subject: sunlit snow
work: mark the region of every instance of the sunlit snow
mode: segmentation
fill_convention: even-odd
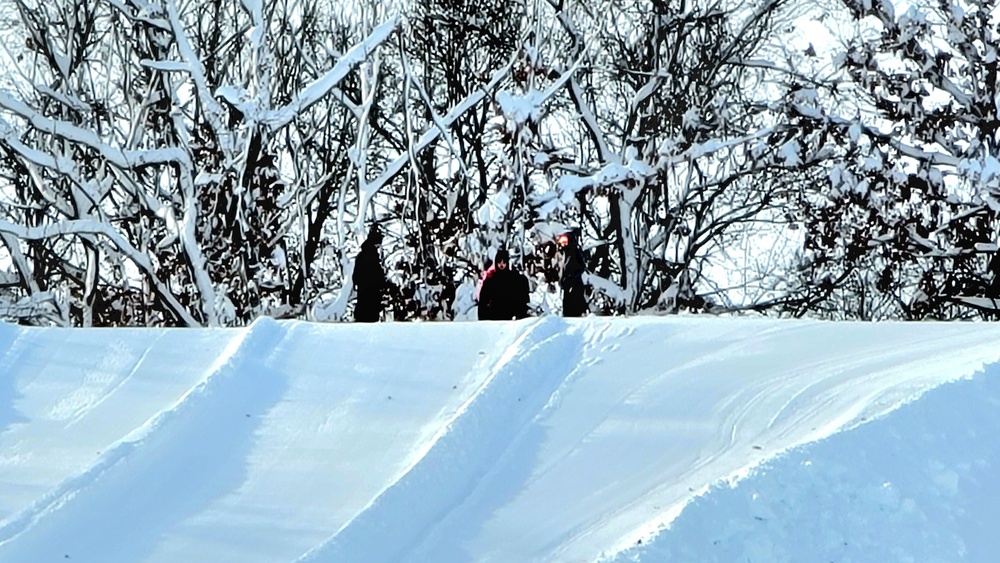
[[[0,323],[0,562],[212,562],[719,561],[995,561],[1000,513],[1000,371],[1000,325],[985,323],[843,323],[678,317],[560,319],[547,317],[516,322],[329,324],[259,320],[247,329],[38,329]]]

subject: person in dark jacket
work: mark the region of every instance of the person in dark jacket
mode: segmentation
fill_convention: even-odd
[[[987,271],[992,274],[992,278],[986,289],[985,296],[989,298],[1000,298],[1000,251],[995,252],[988,264]]]
[[[373,225],[357,256],[352,278],[356,291],[356,300],[354,316],[357,322],[376,322],[380,320],[383,307],[382,300],[386,279],[380,256],[380,244],[383,238],[382,234],[377,225]]]
[[[513,270],[510,266],[509,253],[504,249],[499,249],[495,255],[492,268],[488,269],[479,294],[478,316],[480,320],[500,320],[521,319],[528,316],[529,286],[527,278],[522,274]]]
[[[563,291],[563,317],[581,317],[587,312],[587,306],[583,276],[585,269],[585,259],[581,250],[578,245],[576,233],[572,231],[561,235],[557,239],[560,251],[563,255],[562,270],[560,278],[560,285]]]

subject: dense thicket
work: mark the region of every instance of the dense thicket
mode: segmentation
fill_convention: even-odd
[[[530,279],[537,312],[558,311],[553,235],[577,227],[587,250],[591,310],[598,313],[741,311],[834,318],[951,318],[968,314],[947,297],[989,292],[993,275],[987,266],[996,246],[996,27],[990,2],[944,3],[895,15],[889,4],[846,0],[815,15],[860,21],[831,65],[789,39],[814,5],[785,0],[750,3],[700,0],[422,0],[396,5],[370,1],[297,3],[286,0],[109,2],[15,0],[16,11],[2,15],[10,70],[0,90],[0,316],[22,322],[73,325],[240,325],[264,314],[324,320],[351,319],[353,259],[371,223],[378,222],[386,235],[382,255],[390,275],[388,316],[401,320],[467,318],[479,270],[497,247],[506,246]]]
[[[955,296],[997,296],[1000,261],[996,260],[1000,178],[998,157],[997,50],[999,33],[995,1],[915,2],[898,15],[890,2],[842,1],[859,32],[849,37],[837,61],[844,80],[827,86],[826,108],[815,120],[846,153],[830,167],[826,188],[802,208],[807,227],[805,273],[815,297],[802,311],[846,318],[947,319],[975,314],[954,302]]]

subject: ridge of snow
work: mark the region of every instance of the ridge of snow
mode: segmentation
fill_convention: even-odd
[[[835,559],[904,560],[926,536],[936,540],[927,553],[944,560],[981,561],[1000,516],[990,464],[1000,456],[995,436],[1000,326],[988,323],[835,323],[683,317],[561,319],[548,317],[509,322],[330,324],[261,320],[246,329],[48,329],[0,326],[0,561],[160,562],[199,559],[249,563],[283,561],[475,561],[578,560],[694,561]],[[969,415],[941,429],[911,422],[906,412],[958,413]],[[890,476],[878,483],[853,470],[856,466]],[[899,459],[876,458],[879,451],[899,452]],[[823,510],[812,515],[807,509],[815,497]],[[880,528],[905,535],[887,540]]]

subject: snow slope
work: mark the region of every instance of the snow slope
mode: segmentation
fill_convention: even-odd
[[[87,562],[558,561],[994,561],[1000,542],[994,537],[1000,518],[1000,449],[995,438],[1000,427],[1000,325],[981,323],[833,323],[676,317],[563,319],[548,317],[523,321],[338,325],[260,320],[247,329],[39,329],[0,325],[0,562],[83,561]]]

